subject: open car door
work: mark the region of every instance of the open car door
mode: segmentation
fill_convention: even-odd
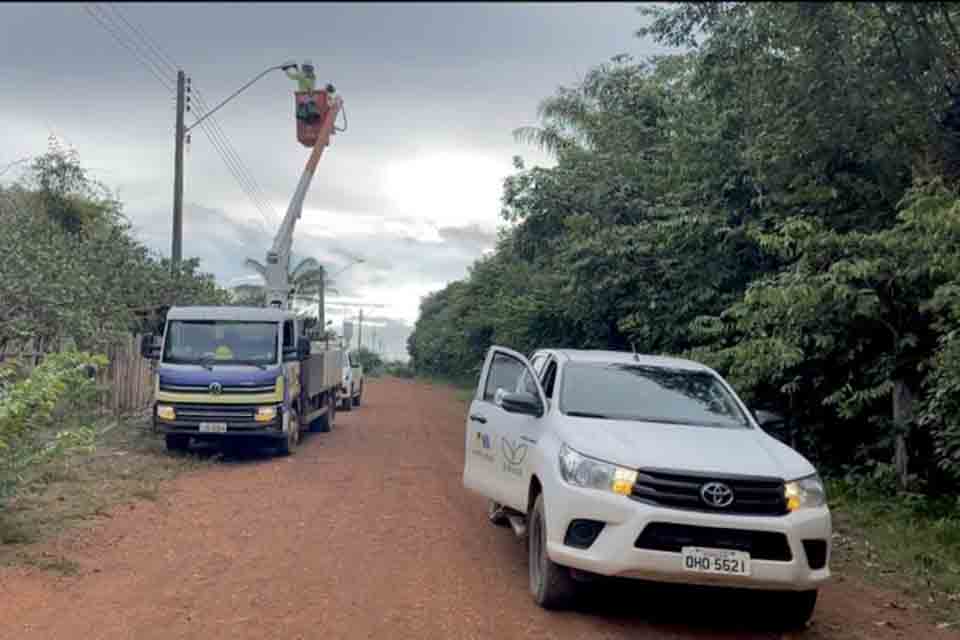
[[[523,355],[502,347],[494,346],[489,349],[475,394],[471,403],[466,423],[464,485],[494,501],[522,512],[526,509],[527,489],[529,485],[531,449],[536,442],[542,427],[540,422],[546,407],[544,395],[531,365]]]

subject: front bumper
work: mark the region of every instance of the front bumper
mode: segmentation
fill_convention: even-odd
[[[168,435],[182,435],[200,438],[249,437],[284,439],[286,435],[283,430],[283,409],[279,406],[276,418],[269,422],[259,422],[252,419],[252,406],[250,418],[241,418],[223,413],[223,407],[219,405],[183,405],[171,404],[178,415],[176,421],[164,420],[157,417],[156,405],[153,410],[153,423],[156,430]],[[222,433],[200,432],[200,422],[223,423],[227,424],[227,431]],[[190,417],[180,417],[181,411]],[[229,409],[236,412],[234,406]]]
[[[681,510],[649,505],[622,496],[564,486],[561,495],[546,496],[547,550],[549,557],[558,564],[602,575],[638,578],[657,581],[710,586],[722,586],[774,590],[813,590],[830,578],[831,517],[827,507],[799,511],[783,516],[748,516]],[[760,532],[756,535],[768,538],[773,534],[782,534],[787,541],[780,560],[757,559],[751,552],[751,576],[704,574],[685,570],[680,550],[663,551],[637,547],[638,539],[647,526],[661,522],[674,530],[689,527]],[[590,519],[606,523],[599,535],[586,550],[570,546],[563,542],[569,525],[573,519]],[[803,542],[821,539],[826,546],[825,560],[821,568],[811,568],[811,561],[817,566],[816,559],[809,558]],[[701,542],[690,546],[712,546]],[[735,548],[718,544],[716,548]],[[722,535],[718,538],[730,538],[734,536]]]

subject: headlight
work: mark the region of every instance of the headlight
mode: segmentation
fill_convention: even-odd
[[[637,472],[582,455],[564,444],[561,448],[559,455],[559,464],[561,475],[565,481],[575,486],[609,491],[622,495],[630,495],[637,478]]]
[[[169,405],[157,405],[156,413],[158,418],[163,420],[172,421],[176,420],[176,415],[174,407]]]
[[[261,406],[257,408],[255,419],[258,422],[269,422],[274,420],[277,415],[277,408],[274,406]]]
[[[817,474],[814,474],[785,484],[785,495],[788,510],[792,512],[800,509],[821,507],[826,505],[826,495],[823,483]]]

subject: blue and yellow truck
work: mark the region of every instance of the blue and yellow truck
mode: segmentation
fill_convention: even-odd
[[[342,351],[326,348],[322,342],[312,342],[305,336],[302,321],[291,311],[274,308],[193,306],[172,308],[168,311],[162,335],[145,335],[140,350],[144,357],[157,361],[153,415],[155,427],[164,433],[168,450],[186,450],[192,440],[221,441],[226,438],[244,437],[268,440],[284,455],[288,455],[297,447],[302,430],[329,431],[333,426],[341,380]]]

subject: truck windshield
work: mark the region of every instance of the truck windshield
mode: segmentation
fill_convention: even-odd
[[[261,365],[277,363],[278,323],[267,322],[181,320],[173,320],[168,323],[163,356],[164,362],[186,364],[243,364]]]
[[[561,410],[569,416],[643,421],[685,425],[730,428],[750,428],[747,419],[731,395],[715,376],[707,372],[641,365],[597,363],[569,363],[564,369],[560,403]]]

